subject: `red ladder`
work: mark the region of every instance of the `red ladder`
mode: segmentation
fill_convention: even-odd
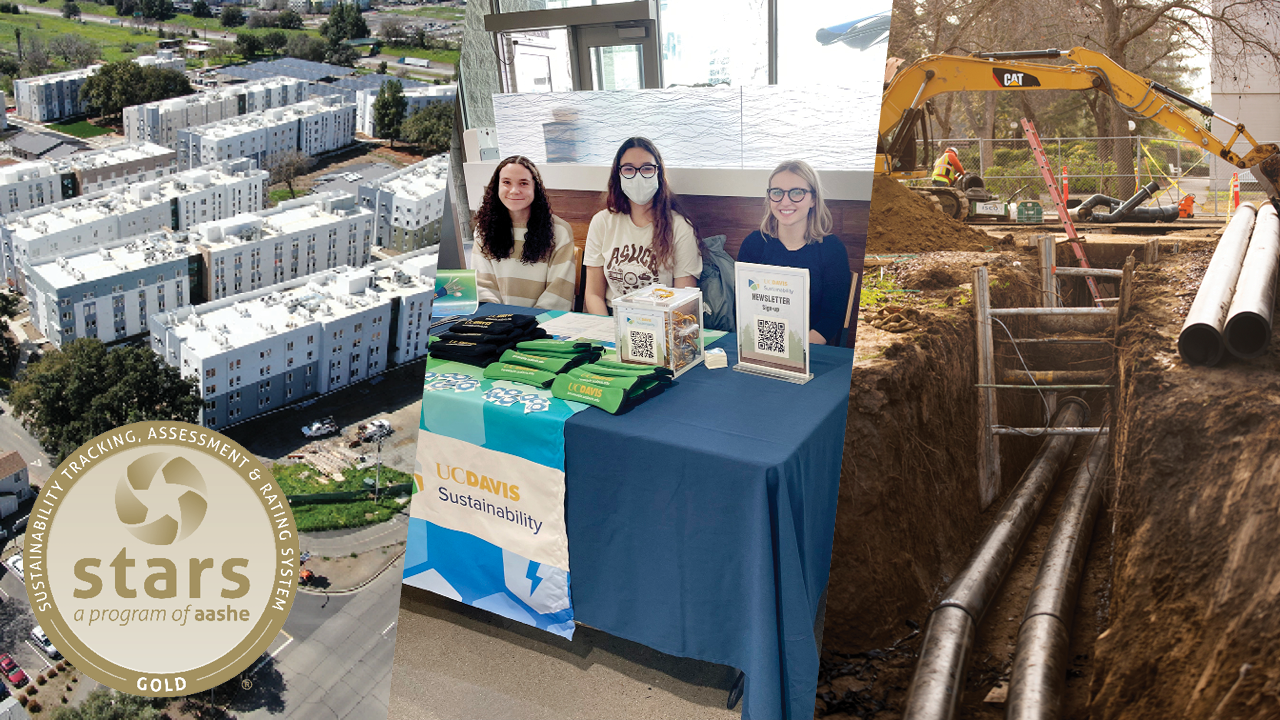
[[[1048,164],[1046,155],[1040,138],[1033,124],[1027,118],[1022,118],[1021,123],[1026,137],[1033,151],[1034,156],[1044,179],[1060,220],[1063,224],[1071,247],[1082,268],[1091,268],[1065,205],[1065,200],[1059,193],[1057,182]],[[1103,307],[1103,300],[1093,277],[1086,277],[1086,282],[1092,295],[1095,306]]]

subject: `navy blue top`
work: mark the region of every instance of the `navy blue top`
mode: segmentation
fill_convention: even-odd
[[[809,243],[795,251],[788,250],[777,238],[765,235],[757,230],[744,240],[738,252],[737,261],[750,263],[808,269],[810,274],[810,328],[819,333],[828,344],[837,344],[844,324],[852,279],[848,255],[844,245],[836,235],[826,235],[821,242]]]

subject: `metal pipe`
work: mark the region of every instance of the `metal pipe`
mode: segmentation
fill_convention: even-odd
[[[1119,278],[1123,276],[1123,271],[1121,270],[1098,268],[1082,268],[1066,266],[1060,266],[1055,269],[1056,274],[1060,275],[1077,276],[1090,276],[1113,277]]]
[[[1274,204],[1268,202],[1259,209],[1242,268],[1228,313],[1223,336],[1228,350],[1237,357],[1243,359],[1258,357],[1266,352],[1271,340],[1272,315],[1277,271],[1280,266],[1280,217]]]
[[[1222,333],[1236,284],[1240,275],[1257,211],[1254,205],[1245,203],[1238,208],[1227,225],[1206,271],[1178,338],[1178,349],[1183,359],[1190,364],[1212,366],[1220,361],[1226,349]]]
[[[1104,463],[1108,455],[1109,435],[1099,434],[1093,441],[1085,460],[1078,469],[1046,547],[1018,635],[1006,709],[1006,720],[1056,720],[1060,717],[1066,681],[1066,666],[1069,654],[1071,623],[1079,591],[1079,582],[1102,497]]]
[[[1082,222],[1087,222],[1091,221],[1093,214],[1093,208],[1101,204],[1105,204],[1108,209],[1114,206],[1120,205],[1124,201],[1101,194],[1096,194],[1086,199],[1079,205],[1073,209],[1074,218]]]
[[[903,713],[904,720],[946,720],[953,717],[962,689],[964,670],[975,627],[979,624],[1051,490],[1061,464],[1074,445],[1074,436],[1053,436],[1046,440],[999,511],[995,521],[930,618]],[[1053,423],[1053,427],[1080,427],[1087,422],[1088,406],[1079,398],[1067,398],[1062,403]]]
[[[1087,427],[1081,428],[1064,427],[1044,428],[1023,428],[999,427],[992,430],[993,434],[1008,435],[1035,436],[1054,436],[1059,435],[1082,436],[1093,436],[1106,433],[1108,429]]]
[[[1109,379],[1112,373],[1108,370],[1100,371],[1046,371],[1006,370],[1001,378],[1002,383],[1018,383],[1052,384],[1056,382],[1069,383],[1102,383]]]
[[[993,316],[1027,316],[1050,315],[1093,315],[1098,316],[1103,315],[1114,316],[1117,311],[1113,308],[1078,307],[1054,307],[1050,308],[1036,307],[1024,307],[1020,308],[993,308],[988,312]]]

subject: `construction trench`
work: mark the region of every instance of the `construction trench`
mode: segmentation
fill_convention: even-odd
[[[892,180],[876,179],[859,327],[815,718],[1280,718],[1280,514],[1280,350],[1269,340],[1260,356],[1242,360],[1229,353],[1214,367],[1189,363],[1179,355],[1178,338],[1228,218],[1185,220],[1149,228],[1081,226],[1085,250],[1093,267],[1120,270],[1132,255],[1131,279],[1096,277],[1102,296],[1128,295],[1121,320],[1091,331],[1087,316],[1050,329],[1036,316],[992,316],[991,350],[996,382],[980,383],[974,267],[985,267],[991,309],[1042,306],[1041,252],[1046,234],[1054,237],[1059,266],[1075,265],[1060,225],[967,226],[938,215],[931,205]],[[999,480],[984,504],[981,385],[1027,384],[1024,369],[1056,372],[1038,384],[1085,386],[1072,390],[993,389],[997,422],[1004,427],[1043,428],[1048,404],[1058,426],[1105,427],[1102,437],[1086,435],[999,435]],[[1059,275],[1062,306],[1091,305],[1084,277]],[[1066,652],[1042,661],[1018,648],[1020,628],[1024,647],[1062,645]],[[1037,577],[1049,545],[1057,573]],[[1062,456],[1057,468],[1028,467],[1053,454]],[[1007,566],[1002,578],[981,577],[976,569]],[[1014,344],[1009,338],[1056,341]],[[1069,569],[1080,554],[1078,581]],[[990,530],[995,542],[980,548]]]

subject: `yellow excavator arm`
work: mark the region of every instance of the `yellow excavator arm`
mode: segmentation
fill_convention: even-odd
[[[1235,122],[1161,84],[1128,71],[1101,53],[1078,47],[1067,51],[1056,50],[979,53],[968,56],[930,55],[899,71],[884,90],[879,130],[878,173],[889,173],[896,177],[922,177],[927,173],[899,161],[895,168],[895,158],[914,157],[915,125],[924,117],[926,101],[942,93],[968,91],[1100,90],[1105,93],[1133,117],[1151,120],[1239,168],[1251,170],[1273,198],[1280,193],[1280,145],[1258,143],[1241,124]],[[1215,117],[1227,123],[1234,131],[1225,143],[1171,102],[1178,101],[1209,117]],[[1242,157],[1230,148],[1243,136],[1252,149]],[[1066,58],[1069,64],[1053,65],[1029,60]]]

